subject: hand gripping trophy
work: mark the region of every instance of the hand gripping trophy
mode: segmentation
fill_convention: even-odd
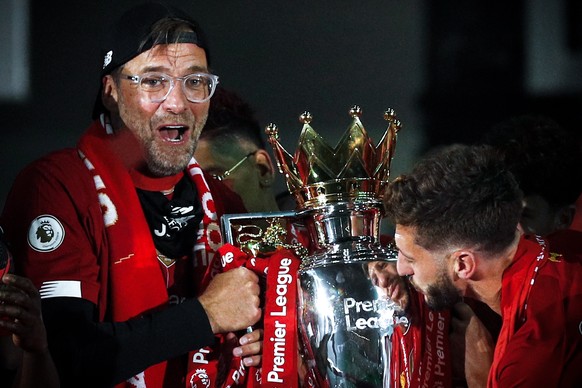
[[[389,178],[391,161],[394,155],[397,132],[402,128],[393,110],[386,111],[384,117],[388,124],[386,132],[377,146],[373,144],[360,120],[361,109],[356,106],[349,111],[353,121],[335,148],[330,147],[311,126],[312,116],[307,112],[300,116],[303,126],[297,150],[293,156],[281,146],[277,126],[271,123],[266,130],[275,154],[280,172],[284,175],[289,190],[294,196],[297,203],[296,216],[302,219],[307,227],[310,243],[309,254],[302,259],[298,274],[298,324],[301,354],[308,369],[308,385],[320,387],[383,387],[402,386],[401,360],[395,360],[395,354],[408,354],[395,340],[394,332],[405,333],[410,323],[409,318],[399,303],[384,294],[373,284],[368,275],[368,263],[377,261],[395,262],[397,255],[394,249],[380,246],[379,238],[382,204],[381,197]]]

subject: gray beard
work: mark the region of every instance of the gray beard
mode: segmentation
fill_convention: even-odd
[[[168,158],[160,157],[161,152],[148,148],[147,166],[152,175],[161,177],[175,175],[184,170],[185,170],[192,157],[195,147],[194,143],[176,160],[169,161]]]

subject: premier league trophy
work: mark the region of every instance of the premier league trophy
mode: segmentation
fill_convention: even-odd
[[[374,285],[368,275],[368,263],[379,261],[396,261],[396,251],[381,247],[379,239],[382,204],[381,197],[389,178],[391,161],[394,155],[397,131],[402,127],[391,109],[384,113],[388,126],[386,132],[377,146],[373,144],[360,120],[361,110],[356,106],[349,111],[353,121],[335,148],[330,147],[311,126],[312,116],[307,112],[300,116],[303,126],[296,152],[292,156],[280,145],[278,128],[270,123],[266,131],[275,154],[280,172],[284,174],[289,191],[294,195],[297,205],[295,216],[303,221],[307,228],[310,239],[309,254],[302,259],[298,275],[299,291],[297,311],[301,354],[309,370],[312,385],[322,387],[392,387],[398,379],[397,371],[391,370],[392,334],[398,325],[405,330],[411,322],[397,301],[391,300]]]

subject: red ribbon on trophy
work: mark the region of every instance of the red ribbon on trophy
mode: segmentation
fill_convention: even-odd
[[[191,387],[207,387],[196,374],[202,375],[198,372],[203,365],[206,374],[201,377],[211,382],[223,380],[216,364],[226,363],[227,367],[224,383],[219,385],[224,388],[245,387],[278,387],[293,388],[298,387],[297,364],[298,353],[296,308],[297,302],[297,276],[300,260],[292,250],[280,248],[264,257],[252,257],[231,244],[225,244],[217,251],[220,255],[220,264],[214,263],[209,268],[220,266],[225,271],[243,266],[266,278],[265,300],[263,324],[263,348],[261,368],[247,368],[242,362],[241,358],[226,354],[226,349],[218,358],[209,351],[201,355],[200,351],[196,353],[198,357],[191,357],[189,383]],[[196,386],[196,379],[200,379],[200,384]]]
[[[297,369],[297,321],[296,316],[297,294],[297,281],[296,277],[300,262],[293,252],[283,249],[275,252],[269,259],[269,268],[267,279],[264,320],[264,332],[262,374],[262,387],[296,387],[298,382]]]

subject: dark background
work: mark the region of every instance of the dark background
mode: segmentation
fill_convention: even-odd
[[[313,126],[333,146],[350,123],[347,112],[354,103],[363,107],[362,121],[376,142],[385,130],[382,114],[387,107],[394,108],[403,124],[394,162],[394,174],[406,171],[418,156],[434,145],[475,140],[493,124],[512,115],[531,112],[549,115],[570,130],[579,133],[582,117],[582,8],[575,0],[484,1],[474,0],[417,0],[309,1],[177,0],[166,2],[184,7],[200,22],[210,39],[213,71],[218,74],[224,86],[235,90],[254,106],[262,126],[274,121],[279,126],[282,143],[293,152],[301,126],[296,118],[306,109],[314,115]],[[137,0],[68,0],[54,1],[28,0],[30,93],[21,101],[0,100],[0,163],[0,208],[17,172],[29,162],[51,150],[73,145],[90,122],[90,115],[98,84],[100,36],[111,18]]]

